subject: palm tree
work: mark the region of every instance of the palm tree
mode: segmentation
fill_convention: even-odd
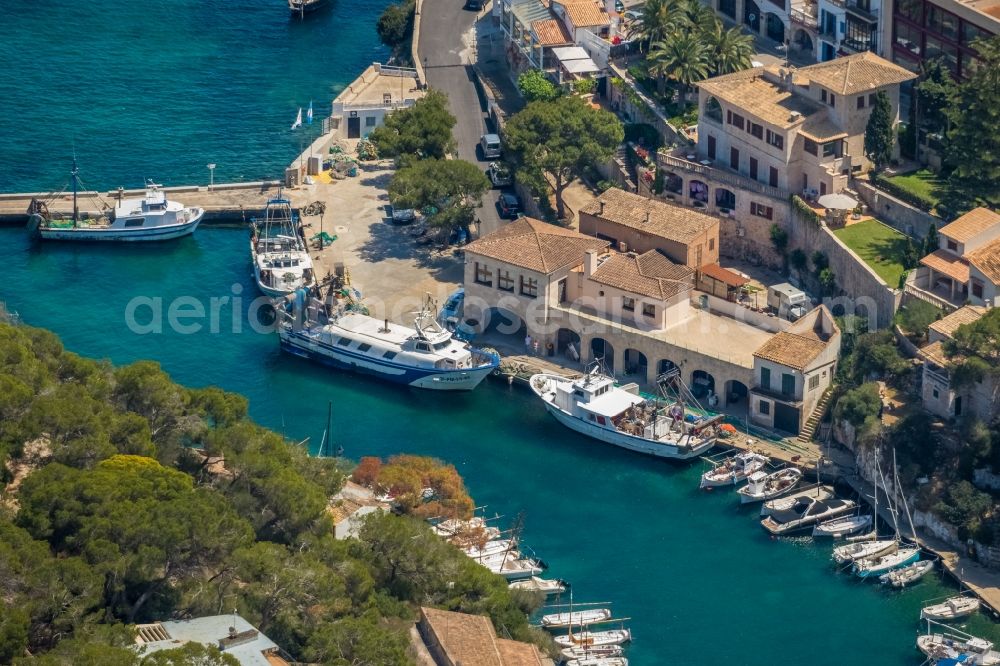
[[[640,15],[628,28],[628,37],[634,39],[638,39],[642,50],[651,44],[665,38],[673,29],[679,20],[683,19],[683,12],[679,11],[680,0],[648,0],[642,8]]]
[[[700,34],[690,30],[672,33],[665,39],[650,46],[649,66],[650,72],[656,76],[675,81],[680,86],[679,97],[680,111],[684,111],[688,88],[693,84],[706,78],[710,72],[710,53]]]
[[[751,67],[754,50],[752,36],[742,33],[741,29],[736,27],[726,30],[720,23],[718,29],[704,34],[704,39],[711,53],[711,61],[716,75],[720,75],[738,71]]]
[[[684,0],[684,4],[683,11],[688,21],[695,31],[699,33],[707,34],[721,29],[722,25],[715,13],[708,5],[704,4],[699,0]]]

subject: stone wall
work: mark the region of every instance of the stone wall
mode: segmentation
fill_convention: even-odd
[[[943,224],[942,220],[907,203],[881,190],[876,189],[869,181],[855,179],[854,187],[873,216],[906,234],[922,240],[932,225],[937,226]]]

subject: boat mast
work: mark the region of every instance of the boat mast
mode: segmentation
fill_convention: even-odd
[[[78,221],[78,167],[74,151],[72,172],[71,170],[73,189],[73,218],[74,226]]]
[[[896,466],[896,455],[895,448],[893,448],[893,462],[894,472],[896,476],[896,483],[897,489],[901,496],[902,501],[910,527],[910,530],[914,540],[918,548],[921,547],[908,507],[905,496],[905,493],[902,489]]]

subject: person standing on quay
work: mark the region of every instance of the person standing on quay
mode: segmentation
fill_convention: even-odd
[[[526,353],[531,356],[532,350],[532,337],[528,333],[525,338],[525,343]]]

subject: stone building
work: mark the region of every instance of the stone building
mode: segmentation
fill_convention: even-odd
[[[552,661],[546,657],[533,644],[498,638],[489,617],[421,607],[417,627],[422,645],[430,654],[437,666],[552,666]]]
[[[928,332],[928,343],[919,350],[918,357],[923,361],[921,389],[923,408],[942,418],[958,418],[971,413],[990,423],[996,416],[996,387],[994,378],[988,377],[972,386],[959,388],[952,386],[949,366],[961,358],[950,359],[944,352],[944,342],[953,338],[955,332],[960,326],[973,323],[982,317],[987,310],[980,306],[966,305],[930,325]]]

